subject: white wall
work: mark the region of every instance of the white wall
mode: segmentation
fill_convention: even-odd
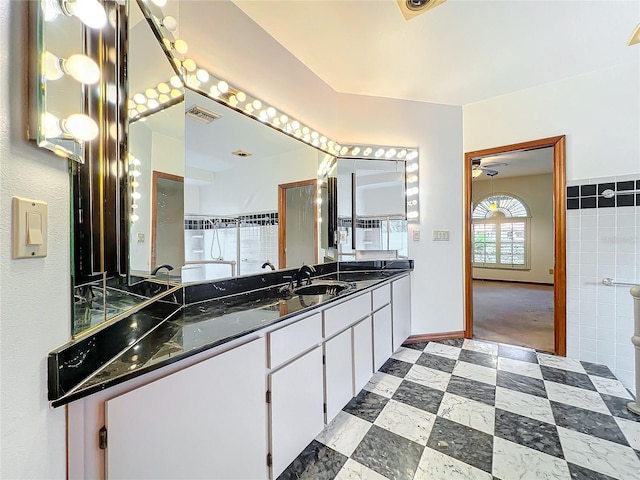
[[[639,61],[563,80],[481,102],[464,106],[464,151],[471,151],[563,134],[567,135],[567,184],[596,183],[627,178],[640,179],[640,49],[636,49]],[[567,355],[582,360],[606,363],[628,387],[633,385],[633,349],[630,342],[632,318],[632,301],[625,289],[602,288],[599,283],[605,276],[622,277],[628,281],[638,281],[640,241],[635,229],[637,213],[630,207],[568,211],[567,219]]]
[[[551,174],[545,175],[532,175],[521,177],[494,178],[494,193],[505,193],[514,195],[522,200],[528,207],[531,215],[530,224],[530,270],[524,270],[484,268],[473,268],[473,279],[490,279],[553,284],[553,274],[549,274],[549,269],[554,267],[553,220],[553,178]],[[491,194],[491,181],[473,181],[473,204]]]
[[[4,2],[0,3],[0,425],[0,477],[8,479],[52,479],[65,477],[65,409],[50,410],[47,400],[46,353],[70,339],[70,263],[69,184],[67,162],[25,141],[26,97],[24,61],[27,57],[26,2]],[[11,255],[11,198],[15,195],[48,202],[48,254],[46,258],[12,260]]]

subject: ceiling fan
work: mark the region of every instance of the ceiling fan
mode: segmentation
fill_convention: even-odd
[[[492,162],[484,164],[481,163],[481,159],[472,159],[472,177],[476,178],[484,173],[488,176],[492,177],[496,176],[499,172],[495,168],[501,167],[508,166],[508,163],[502,162]]]
[[[447,0],[397,0],[400,9],[405,19],[405,20],[409,20],[420,14],[441,4]]]

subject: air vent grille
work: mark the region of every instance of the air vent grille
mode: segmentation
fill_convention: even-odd
[[[221,118],[221,115],[206,109],[198,105],[194,105],[188,109],[185,113],[187,117],[192,119],[200,123],[205,124],[209,124],[218,119]]]

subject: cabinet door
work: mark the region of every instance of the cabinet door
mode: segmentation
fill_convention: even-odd
[[[353,327],[352,326],[353,342],[354,383],[353,396],[357,395],[372,377],[373,371],[373,349],[372,326],[372,319],[368,317]]]
[[[270,412],[271,428],[271,446],[273,478],[277,478],[282,472],[322,430],[324,426],[323,399],[323,381],[322,348],[318,346],[306,354],[269,375],[271,398]]]
[[[324,343],[325,355],[325,391],[326,413],[326,422],[329,423],[349,401],[353,395],[353,369],[351,328]]]
[[[392,283],[392,297],[393,319],[393,351],[396,351],[411,334],[411,287],[410,276],[406,276]]]
[[[374,371],[377,371],[383,365],[393,352],[392,337],[392,327],[391,306],[389,305],[373,314],[374,362]]]
[[[231,479],[266,478],[268,474],[266,462],[267,448],[267,411],[265,401],[265,368],[266,348],[264,339],[258,339],[119,396],[104,403],[108,443],[106,454],[106,477],[110,479],[174,479],[179,478],[200,479]]]

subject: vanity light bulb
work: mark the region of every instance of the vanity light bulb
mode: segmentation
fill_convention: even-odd
[[[183,86],[183,84],[181,80],[178,76],[175,75],[170,78],[170,83],[173,87],[178,88],[184,87]]]
[[[236,98],[237,98],[239,102],[243,102],[246,101],[247,98],[245,93],[241,91],[238,91],[236,94]]]
[[[368,156],[372,153],[372,149],[371,147],[367,147],[363,152],[363,154],[366,158]]]
[[[224,94],[228,92],[229,88],[229,87],[228,83],[224,81],[220,81],[219,83],[218,81],[217,87],[220,93]]]
[[[174,33],[177,29],[177,21],[174,17],[170,16],[167,16],[162,19],[161,24],[168,30]]]
[[[78,82],[89,85],[97,83],[100,78],[100,71],[96,62],[87,56],[79,54],[73,54],[66,60],[62,60],[62,68]]]
[[[311,138],[309,134],[305,134],[303,138],[303,139],[305,142],[309,142],[311,139]]]
[[[305,126],[305,127],[302,128],[302,133],[304,134],[308,134],[310,132],[309,128]]]
[[[161,93],[162,94],[167,94],[170,92],[170,88],[166,83],[162,82],[157,85],[157,91]]]
[[[283,114],[284,115],[281,115],[279,119],[282,124],[287,124],[288,120],[288,116]]]
[[[409,196],[416,195],[419,191],[420,190],[416,187],[413,187],[406,190],[406,195]]]
[[[134,157],[131,157],[131,162],[130,160],[131,165],[138,166],[142,165],[141,164],[141,162],[138,158]]]
[[[412,160],[418,157],[418,153],[416,150],[412,150],[414,151],[409,152],[406,157],[407,160]]]
[[[139,208],[138,204],[135,204],[135,203],[131,205],[132,210],[137,210]]]
[[[348,146],[347,148],[346,146],[341,148],[340,153],[341,155],[345,155],[347,153],[348,149]]]
[[[195,71],[197,67],[195,62],[193,59],[187,58],[182,62],[183,66],[188,72],[191,72]]]
[[[275,108],[271,107],[268,107],[267,110],[267,116],[268,114],[269,118],[273,118],[276,116],[276,112]]]
[[[137,200],[141,198],[141,194],[138,192],[133,192],[131,196],[133,199]]]
[[[151,0],[155,5],[161,8],[167,5],[167,0]]]
[[[403,158],[407,155],[407,151],[404,149],[402,150],[398,153],[398,158],[402,159]]]
[[[62,133],[59,120],[56,116],[46,111],[41,118],[41,127],[44,132],[45,138],[54,138],[60,136]]]
[[[291,124],[292,129],[296,130],[300,128],[300,123],[296,120],[294,120]]]
[[[145,90],[145,96],[150,99],[157,99],[158,97],[158,93],[155,89],[151,88],[149,88]]]
[[[260,111],[260,115],[259,116],[260,120],[265,121],[269,120],[268,119],[268,115],[266,111],[265,110],[261,110],[263,111]]]
[[[320,138],[320,142],[324,144],[326,144],[327,140],[328,139],[324,136],[321,136]]]
[[[182,94],[181,90],[173,89],[172,90],[170,94],[172,98],[176,98],[181,96]]]
[[[131,222],[135,222],[139,220],[139,216],[137,214],[133,213],[132,214],[130,218]]]
[[[375,157],[379,158],[380,157],[384,154],[384,149],[380,148],[375,152]]]
[[[136,109],[139,113],[143,113],[147,111],[147,107],[144,105],[138,105],[136,108]]]
[[[235,95],[231,95],[228,100],[228,103],[233,106],[235,107],[238,103],[237,99]]]
[[[318,139],[313,139],[312,141],[312,145],[317,147],[320,143]]]
[[[245,106],[245,111],[248,113],[252,113],[254,110],[253,105],[250,103]]]
[[[385,155],[385,158],[391,158],[397,154],[396,149],[392,148],[388,150]]]
[[[201,81],[202,82],[206,82],[209,80],[210,76],[208,71],[204,69],[199,69],[196,74],[197,79]]]
[[[215,98],[219,97],[220,93],[220,92],[217,87],[215,85],[210,88],[210,95],[214,98]]]
[[[133,180],[131,183],[131,187],[136,188],[139,186],[139,182],[136,181],[138,180]]]
[[[135,109],[131,109],[128,111],[128,115],[130,119],[131,118],[135,117],[138,113]]]
[[[60,8],[58,0],[45,0],[41,2],[41,6],[43,14],[44,22],[51,22],[55,20],[62,12]]]
[[[47,51],[44,54],[43,63],[45,80],[54,81],[59,79],[65,74],[61,67],[60,60],[58,57]]]
[[[314,139],[318,138],[319,136],[318,132],[314,131],[311,133],[311,137]]]
[[[417,163],[412,163],[406,167],[406,171],[409,172],[414,172],[418,170],[418,168],[419,168]]]
[[[355,155],[354,156],[359,154],[360,152],[360,147],[354,147],[351,152],[351,155]]]
[[[74,0],[76,1],[63,0],[62,6],[69,14],[76,17],[89,28],[99,29],[105,26],[107,21],[106,13],[104,7],[96,0]]]
[[[135,178],[139,177],[141,174],[142,173],[138,170],[133,169],[130,173],[131,176]],[[133,197],[133,196],[137,194],[134,191],[134,194],[132,194],[133,199],[137,197]],[[137,198],[139,198],[140,193],[137,193],[138,197]]]
[[[146,104],[147,100],[146,96],[140,93],[138,93],[134,95],[133,99],[138,105],[142,105]]]
[[[155,109],[159,107],[159,103],[158,101],[154,99],[149,99],[147,105],[149,109]]]
[[[407,177],[407,183],[414,183],[418,181],[418,177],[416,175],[412,175]]]
[[[162,105],[170,100],[170,97],[169,96],[165,94],[161,94],[160,96],[159,94],[158,100]]]
[[[97,123],[90,117],[84,114],[72,114],[61,122],[62,129],[78,140],[83,141],[90,141],[96,138],[99,133],[99,129]]]
[[[275,117],[277,118],[273,118],[272,122],[274,126],[278,126],[279,128],[280,124],[281,126],[279,118]]]
[[[407,218],[411,219],[415,219],[418,218],[419,214],[417,211],[412,211],[407,213]]]
[[[260,100],[256,99],[252,101],[253,109],[258,110],[262,108],[262,103]]]

